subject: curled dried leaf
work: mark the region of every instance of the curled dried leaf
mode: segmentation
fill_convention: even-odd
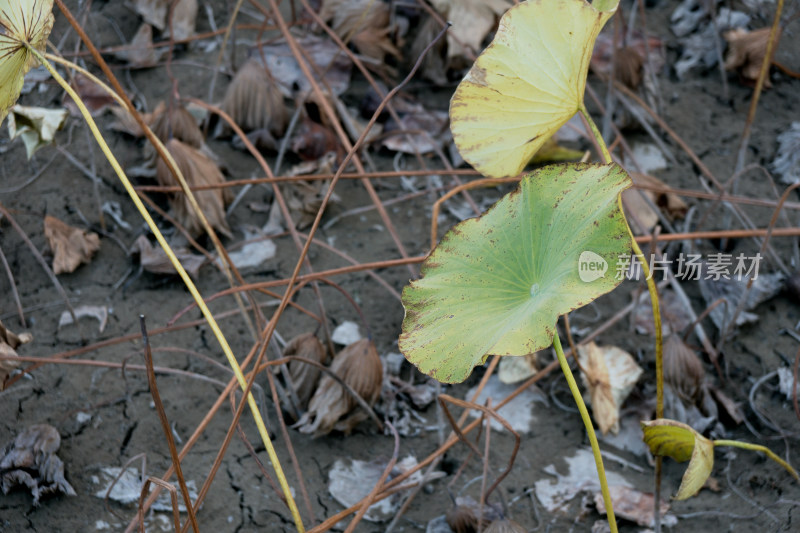
[[[741,28],[736,28],[722,34],[729,46],[724,65],[725,69],[731,71],[738,71],[746,81],[753,82],[757,80],[766,55],[771,28],[767,27],[752,31]],[[765,88],[772,86],[768,76],[764,81]],[[781,35],[779,26],[776,41],[776,45]]]
[[[151,128],[158,138],[164,143],[173,138],[180,140],[185,144],[194,148],[199,149],[203,146],[204,140],[203,135],[194,116],[184,106],[167,106],[161,101],[151,115],[150,122]]]
[[[175,269],[166,254],[160,246],[154,246],[145,235],[141,235],[134,243],[130,250],[134,253],[138,253],[141,267],[146,271],[156,274],[176,274]],[[186,247],[174,247],[173,251],[183,267],[192,278],[197,279],[200,268],[205,261],[204,257],[190,252]]]
[[[295,391],[301,403],[300,408],[305,409],[317,385],[321,371],[318,367],[309,364],[301,361],[291,361],[288,365],[289,374]],[[283,351],[283,356],[299,356],[323,364],[327,357],[327,351],[324,346],[313,333],[309,332],[293,338],[286,346]]]
[[[309,404],[309,410],[301,418],[296,425],[300,432],[313,433],[315,437],[327,434],[334,430],[349,433],[357,424],[366,419],[367,415],[358,405],[357,401],[334,379],[326,374],[322,378]],[[330,370],[338,376],[370,406],[376,402],[381,392],[383,377],[382,363],[373,343],[368,339],[362,339],[342,349],[333,360]]]
[[[306,117],[297,127],[290,146],[291,150],[304,160],[318,160],[326,154],[331,152],[336,153],[341,149],[336,135],[328,128]]]
[[[283,97],[274,78],[265,65],[256,58],[252,58],[243,64],[232,80],[226,91],[221,107],[245,132],[264,129],[269,131],[274,137],[278,138],[284,134],[288,121],[288,113],[283,101]]]
[[[216,163],[204,153],[176,139],[170,139],[166,144],[166,148],[170,152],[187,183],[190,188],[205,185],[216,185],[224,183],[225,179]],[[229,237],[232,236],[225,217],[226,189],[213,189],[194,192],[196,200],[212,228]],[[179,223],[184,226],[187,231],[194,236],[201,234],[203,229],[199,216],[194,211],[189,201],[183,193],[178,193],[170,197],[170,204]],[[159,184],[167,186],[179,185],[164,162],[159,158],[156,164],[156,176]]]
[[[613,509],[617,517],[632,521],[641,526],[648,527],[653,527],[654,521],[654,509],[655,505],[654,494],[642,492],[632,488],[619,485],[610,485],[609,490],[613,505]],[[662,500],[659,505],[662,526],[673,527],[677,522],[677,517],[667,514],[670,507],[668,503]],[[605,504],[601,492],[596,492],[594,496],[595,505],[601,514],[606,514]]]
[[[73,77],[70,85],[76,92],[80,99],[89,110],[92,116],[99,116],[108,108],[118,107],[116,100],[111,96],[100,86],[90,78],[80,73],[76,73]],[[69,111],[72,116],[80,117],[80,113],[76,104],[66,92],[62,99],[62,103]]]
[[[684,402],[695,403],[700,399],[702,386],[705,378],[705,372],[701,362],[693,350],[688,347],[679,335],[671,334],[665,339],[663,347],[663,379],[678,395]]]
[[[99,235],[66,224],[53,216],[47,215],[44,221],[44,234],[54,255],[53,262],[53,270],[55,274],[68,273],[72,272],[82,263],[89,263],[95,252],[99,249],[100,244]]]
[[[5,357],[16,358],[17,356],[16,349],[21,345],[29,342],[33,339],[30,333],[24,333],[17,335],[6,328],[0,320],[0,355]],[[0,391],[4,390],[5,386],[5,381],[11,373],[19,366],[19,362],[14,359],[0,359]]]
[[[336,34],[346,42],[351,42],[361,54],[374,59],[382,61],[387,54],[400,58],[400,53],[392,41],[391,36],[393,28],[390,24],[391,11],[389,5],[379,0],[324,0],[320,10],[320,15],[323,20],[331,21],[331,27]]]
[[[514,4],[511,0],[435,0],[431,3],[444,19],[451,22],[452,26],[447,35],[447,49],[448,58],[469,58],[481,51],[483,41],[496,25],[498,17]]]
[[[501,382],[507,384],[517,383],[525,380],[537,373],[537,353],[520,356],[513,356],[501,358],[498,371],[498,376]]]
[[[614,346],[600,347],[592,342],[578,347],[579,360],[581,365],[581,376],[589,391],[594,419],[597,423],[602,433],[606,434],[610,431],[616,435],[619,431],[619,410],[622,404],[629,394],[642,372],[640,368],[631,355]]]
[[[34,506],[38,506],[42,495],[61,493],[72,496],[77,494],[64,476],[64,464],[55,453],[60,446],[60,435],[54,427],[46,424],[31,425],[5,445],[0,454],[0,487],[5,495],[15,486],[24,485],[31,491]]]
[[[51,109],[16,105],[11,108],[8,121],[9,137],[13,139],[21,137],[26,148],[28,159],[40,148],[53,143],[55,134],[65,123],[68,113],[65,109]]]
[[[679,500],[687,499],[693,496],[703,487],[713,468],[714,456],[714,442],[704,437],[688,425],[670,419],[659,419],[648,422],[642,422],[643,439],[654,455],[663,456],[668,456],[679,462],[691,460],[684,474],[681,485],[674,499]]]
[[[153,44],[153,32],[151,24],[143,23],[128,45],[114,54],[116,58],[128,62],[131,67],[142,68],[155,66],[167,51],[163,48],[155,48]]]

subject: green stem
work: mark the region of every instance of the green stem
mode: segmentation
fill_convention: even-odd
[[[642,271],[645,276],[651,302],[655,333],[656,371],[657,398],[656,409],[656,418],[663,418],[664,412],[663,385],[663,338],[659,299],[656,284],[652,277],[648,262],[636,240],[626,216],[625,218],[627,227],[634,253],[642,267]],[[660,501],[662,466],[663,457],[657,456],[655,460],[654,474],[655,478],[655,496],[654,500],[655,528],[656,533],[660,533]],[[611,163],[612,159],[603,137],[591,116],[582,104],[579,110],[586,120],[599,147],[605,163]],[[617,199],[620,210],[624,215],[624,211],[621,194]]]
[[[27,48],[48,71],[54,79],[74,101],[104,155],[122,183],[132,200],[196,302],[213,333],[219,342],[226,357],[242,390],[247,390],[247,382],[229,345],[211,312],[194,284],[139,198],[121,166],[107,144],[88,110],[76,92],[37,49],[25,42]],[[248,393],[246,400],[250,409],[258,430],[274,468],[299,533],[305,531],[289,486],[252,393]]]
[[[617,526],[610,494],[606,478],[603,462],[593,424],[579,389],[563,351],[557,331],[553,339],[553,346],[556,352],[560,364],[575,402],[578,408],[589,438],[595,461],[602,494],[610,527],[611,533],[617,533]],[[572,355],[577,358],[577,354]]]
[[[732,440],[724,440],[722,439],[713,441],[714,446],[728,446],[740,448],[752,451],[764,452],[768,457],[779,464],[791,474],[796,480],[800,480],[796,471],[786,462],[765,446],[756,444]]]

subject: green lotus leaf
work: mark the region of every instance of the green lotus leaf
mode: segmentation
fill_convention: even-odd
[[[484,362],[489,355],[527,355],[551,345],[558,316],[582,306],[613,289],[620,283],[614,267],[619,257],[629,255],[631,247],[625,220],[618,206],[618,195],[632,183],[624,170],[615,164],[607,165],[574,163],[544,167],[526,175],[517,190],[507,195],[480,217],[464,221],[452,228],[422,265],[422,277],[405,288],[402,297],[406,313],[398,345],[404,355],[423,372],[443,382],[452,383],[464,381],[475,366]]]
[[[548,139],[577,112],[582,104],[586,80],[594,43],[602,28],[616,11],[619,0],[596,0],[591,4],[584,0],[527,0],[512,8],[501,18],[494,40],[480,55],[455,92],[450,105],[451,127],[455,143],[465,160],[482,173],[491,177],[513,176],[519,173]]]

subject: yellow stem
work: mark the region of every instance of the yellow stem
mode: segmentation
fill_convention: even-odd
[[[26,42],[26,47],[45,67],[57,82],[74,101],[106,158],[119,178],[134,204],[150,228],[203,314],[219,343],[230,365],[241,388],[245,391],[247,383],[239,365],[225,337],[196,287],[176,256],[136,193],[132,185],[104,139],[91,115],[75,91],[58,73],[41,53]],[[299,532],[305,532],[300,515],[283,471],[252,393],[247,395],[247,402],[278,479]]]
[[[592,421],[589,415],[581,394],[562,349],[558,333],[555,333],[553,341],[553,346],[556,352],[560,364],[575,402],[578,408],[589,438],[595,461],[602,494],[611,532],[616,533],[618,531],[611,498],[607,482],[602,458]],[[577,354],[572,355],[577,358]]]
[[[764,453],[771,459],[779,464],[791,474],[796,480],[800,480],[800,478],[794,468],[778,456],[768,448],[762,445],[755,444],[733,440],[726,440],[722,439],[713,441],[714,446],[725,446],[736,447],[753,451],[759,451]]]
[[[657,395],[656,418],[663,418],[663,340],[661,320],[659,300],[655,280],[652,279],[649,263],[638,244],[626,218],[626,224],[631,241],[633,251],[641,265],[646,281],[651,300],[656,339],[656,373]],[[605,163],[613,162],[611,156],[599,130],[585,106],[581,106],[580,111],[585,118],[600,148]],[[618,195],[618,204],[620,211],[624,213],[621,195]]]

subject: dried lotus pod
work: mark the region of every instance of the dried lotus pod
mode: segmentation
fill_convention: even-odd
[[[334,379],[326,374],[321,379],[318,387],[310,401],[308,410],[295,425],[301,433],[312,433],[316,437],[327,434],[334,430],[348,433],[369,415],[359,406],[357,401]],[[369,339],[362,339],[344,348],[335,356],[329,369],[340,378],[370,406],[376,402],[381,392],[383,377],[383,366],[374,345]]]
[[[643,79],[643,71],[644,59],[640,53],[633,47],[624,47],[617,49],[614,61],[614,78],[632,90],[637,90]]]
[[[252,58],[243,64],[232,80],[226,91],[221,107],[245,132],[267,129],[275,138],[282,137],[288,122],[288,113],[281,93],[276,82],[269,73],[266,66],[256,58]]]
[[[165,143],[171,139],[176,139],[194,148],[199,149],[203,146],[204,142],[203,135],[194,116],[183,106],[166,106],[162,101],[156,108],[152,115],[151,129],[160,140]]]
[[[165,143],[167,149],[172,156],[190,188],[202,185],[214,185],[224,183],[225,179],[216,163],[206,154],[174,138]],[[211,226],[217,231],[229,237],[232,236],[225,217],[225,208],[227,189],[213,189],[193,192],[197,203]],[[187,197],[182,192],[171,196],[170,203],[176,219],[192,236],[199,236],[203,231],[203,227],[199,218],[193,209]],[[156,178],[160,185],[174,186],[179,184],[161,158],[156,162]]]
[[[446,512],[445,519],[453,533],[474,533],[478,531],[479,520],[474,510],[468,506],[464,505],[454,505]],[[488,524],[484,521],[484,527]]]
[[[300,403],[300,407],[305,409],[317,385],[321,371],[318,367],[301,361],[294,360],[288,363],[288,368],[291,381]],[[323,364],[327,356],[327,352],[324,346],[313,333],[309,332],[293,338],[286,346],[283,351],[283,356],[299,356]]]
[[[684,402],[694,403],[699,399],[705,376],[705,372],[701,362],[693,350],[689,349],[678,334],[671,334],[664,340],[663,353],[663,379],[676,393]]]

